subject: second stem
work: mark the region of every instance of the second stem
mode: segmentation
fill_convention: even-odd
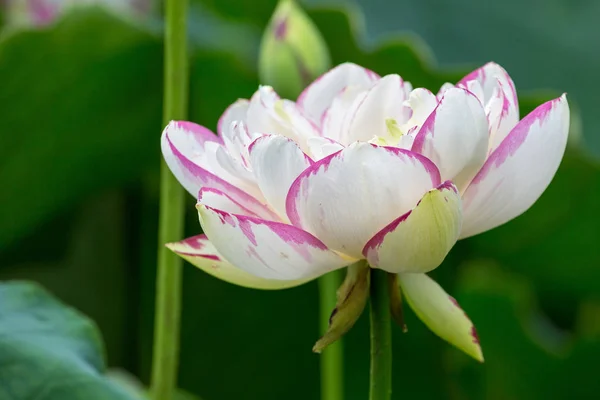
[[[392,348],[391,343],[391,328],[390,297],[387,272],[377,269],[371,269],[370,298],[370,319],[371,331],[370,335],[371,349],[370,378],[370,383],[369,400],[389,400],[391,396]]]
[[[326,348],[320,356],[321,382],[321,400],[343,400],[343,345],[341,339]],[[342,281],[341,276],[341,271],[333,271],[323,276],[318,280],[319,290],[320,316],[320,325],[322,333],[326,332],[328,328],[330,315],[336,306],[336,293]]]

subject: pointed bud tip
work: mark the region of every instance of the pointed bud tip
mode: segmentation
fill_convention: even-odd
[[[287,98],[295,98],[311,82],[330,68],[330,58],[327,46],[318,29],[301,7],[291,0],[281,0],[275,10],[268,27],[264,33],[259,55],[259,74],[261,82],[273,85],[277,91]]]

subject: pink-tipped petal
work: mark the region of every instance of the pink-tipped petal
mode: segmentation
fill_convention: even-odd
[[[432,160],[440,170],[442,180],[453,180],[461,191],[475,175],[484,163],[487,155],[488,147],[488,125],[484,110],[478,99],[468,91],[458,88],[451,88],[446,91],[442,99],[437,107],[426,120],[416,136],[411,150],[420,153]]]
[[[497,148],[504,139],[517,124],[519,121],[519,113],[518,108],[513,105],[510,100],[511,94],[507,92],[502,83],[498,79],[498,84],[491,98],[486,105],[486,114],[488,118],[489,126],[489,151],[490,153]]]
[[[505,69],[498,64],[493,62],[489,62],[483,66],[471,72],[458,82],[457,86],[459,85],[468,88],[469,81],[477,81],[481,85],[485,102],[491,98],[497,85],[498,81],[502,84],[509,100],[518,110],[518,99],[514,83]],[[479,99],[483,101],[484,103],[484,99]]]
[[[171,171],[184,188],[196,198],[201,188],[206,187],[217,189],[225,193],[237,202],[259,216],[266,206],[255,198],[224,180],[208,170],[206,165],[201,165],[194,160],[198,152],[203,151],[202,149],[195,147],[197,142],[191,140],[189,131],[183,129],[176,122],[172,122],[164,129],[161,141],[161,147],[164,159]]]
[[[472,91],[475,86],[480,89],[474,92],[480,99],[486,110],[490,126],[490,152],[494,150],[503,140],[514,127],[517,123],[519,119],[519,110],[517,94],[514,83],[508,73],[499,65],[493,62],[490,62],[472,72],[463,78],[463,79],[456,85]]]
[[[367,143],[355,143],[350,146],[317,162],[305,170],[293,183],[287,196],[286,205],[287,215],[294,225],[312,233],[333,249],[356,258],[362,258],[362,250],[367,241],[376,233],[400,215],[411,209],[428,190],[440,184],[439,172],[431,161],[420,155],[406,150],[389,147],[381,147]]]
[[[287,280],[308,280],[348,265],[357,260],[344,258],[329,249],[318,239],[312,235],[291,225],[230,213],[199,204],[198,209],[201,224],[205,233],[218,252],[233,265],[251,274],[264,279]]]
[[[251,166],[258,185],[264,196],[273,209],[284,219],[287,219],[286,212],[286,197],[292,183],[298,176],[303,171],[313,163],[310,158],[304,154],[297,144],[292,140],[282,136],[272,135],[265,135],[257,139],[251,144],[249,149]]]
[[[398,275],[398,280],[401,290],[409,305],[421,320],[432,332],[480,362],[484,361],[478,337],[473,324],[466,314],[460,307],[454,298],[450,296],[433,280],[425,274],[413,273],[403,273]]]
[[[507,222],[523,213],[537,200],[549,184],[557,170],[565,150],[569,128],[569,106],[565,95],[543,104],[526,116],[510,133],[488,159],[467,188],[463,195],[463,212],[464,218],[461,238],[468,237],[488,230]]]
[[[218,120],[217,129],[219,136],[223,136],[225,130],[230,129],[232,122],[241,122],[245,121],[248,108],[249,104],[249,101],[245,99],[239,99],[234,103],[232,104],[226,109]]]
[[[461,199],[457,189],[451,182],[448,181],[438,187],[427,192],[413,209],[402,215],[373,236],[365,246],[363,252],[370,265],[393,273],[405,272],[420,273],[428,272],[438,267],[442,262],[457,240],[460,233],[462,220],[461,205]]]
[[[254,289],[273,290],[291,288],[307,282],[307,279],[290,281],[291,280],[277,280],[260,278],[232,265],[221,256],[205,235],[197,235],[178,242],[168,243],[166,247],[193,265],[207,273],[217,278],[233,284]]]
[[[324,113],[341,90],[349,86],[357,86],[366,89],[378,80],[379,76],[375,73],[358,65],[350,63],[345,63],[337,66],[318,78],[303,91],[298,98],[297,103],[314,123],[320,124]]]
[[[386,75],[376,82],[370,90],[365,94],[357,108],[349,115],[347,115],[340,141],[343,144],[347,144],[357,141],[367,141],[371,139],[375,136],[391,141],[393,137],[388,128],[387,121],[392,120],[401,125],[408,117],[408,109],[403,104],[407,98],[403,85],[403,79],[398,75]]]
[[[182,147],[185,147],[188,151],[193,152],[201,151],[207,142],[214,142],[219,144],[223,144],[223,140],[209,129],[205,127],[189,121],[171,121],[165,129],[163,135],[168,131],[172,138],[176,138],[174,141]]]

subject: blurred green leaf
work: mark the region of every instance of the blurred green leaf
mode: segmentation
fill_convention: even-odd
[[[440,0],[427,1],[417,0],[394,1],[384,0],[356,0],[363,10],[369,33],[368,42],[374,42],[399,30],[413,32],[423,37],[435,52],[437,58],[444,65],[474,65],[494,60],[504,66],[512,76],[519,90],[550,88],[568,93],[571,99],[581,104],[583,121],[588,146],[596,156],[600,156],[600,135],[596,134],[600,126],[600,114],[596,110],[600,63],[600,52],[593,50],[598,48],[597,39],[600,35],[600,26],[597,22],[597,17],[600,13],[600,2],[593,0],[547,0],[543,2],[514,0],[496,1],[457,0],[451,2]],[[323,0],[306,0],[312,4],[319,4]]]
[[[132,223],[131,219],[126,217],[127,204],[123,195],[115,192],[97,194],[83,205],[79,205],[65,215],[61,215],[38,231],[36,235],[29,236],[1,258],[0,279],[7,280],[28,278],[52,289],[53,294],[68,304],[73,304],[97,323],[101,330],[109,353],[109,362],[132,367],[131,341],[134,341],[138,303],[131,298],[131,290],[128,286],[134,269],[127,257],[127,225]]]
[[[593,366],[600,355],[600,335],[583,337],[577,332],[567,332],[556,328],[540,310],[530,281],[506,270],[493,263],[470,263],[461,270],[456,297],[475,323],[483,346],[486,362],[483,368],[474,368],[454,355],[448,358],[450,369],[454,371],[449,379],[457,398],[498,400],[503,399],[534,399],[592,398],[600,389],[596,371]]]
[[[521,216],[500,227],[468,240],[474,257],[497,260],[514,271],[534,279],[539,290],[558,300],[567,295],[584,296],[598,293],[600,278],[600,252],[597,248],[600,237],[600,225],[595,217],[600,203],[600,165],[575,148],[571,148],[567,152],[553,182],[533,207]]]
[[[4,188],[0,195],[1,210],[0,249],[29,231],[58,211],[63,210],[86,195],[107,187],[132,181],[158,160],[158,143],[156,139],[160,131],[161,92],[161,47],[159,39],[96,8],[70,13],[57,24],[45,30],[19,31],[4,35],[0,40],[0,75],[8,77],[0,89],[2,132],[0,136],[0,186]]]
[[[67,400],[134,400],[134,398],[102,376],[104,368],[103,349],[99,333],[92,322],[74,310],[64,306],[39,286],[31,283],[20,282],[0,283],[0,353],[2,357],[0,363],[0,398],[7,399]]]

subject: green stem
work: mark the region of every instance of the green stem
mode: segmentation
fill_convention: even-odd
[[[371,353],[370,376],[370,400],[389,400],[391,397],[391,378],[392,364],[390,298],[387,272],[376,269],[371,269],[370,304],[371,313],[370,317],[371,329]]]
[[[321,368],[321,400],[343,400],[343,351],[342,340],[340,339],[327,347],[320,356]],[[335,271],[321,277],[318,281],[319,287],[320,311],[320,329],[323,334],[327,331],[331,313],[336,306],[336,292],[342,282],[341,275],[341,271]]]
[[[177,385],[181,299],[181,278],[182,262],[180,258],[166,249],[164,243],[180,240],[183,235],[184,217],[184,191],[163,161],[161,165],[160,182],[159,243],[156,291],[156,302],[153,359],[150,391],[152,400],[171,400]],[[187,114],[188,84],[188,68],[186,30],[187,0],[165,0],[165,37],[164,46],[165,52],[163,121],[165,126],[171,120],[185,119]]]

